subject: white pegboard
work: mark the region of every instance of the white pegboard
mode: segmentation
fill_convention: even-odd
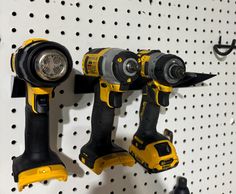
[[[174,131],[174,142],[181,162],[177,168],[158,174],[151,175],[147,173],[137,164],[131,168],[118,166],[104,171],[99,177],[81,163],[78,158],[80,148],[89,140],[93,95],[73,95],[73,75],[56,90],[56,96],[51,105],[51,144],[66,165],[70,174],[67,182],[50,181],[42,184],[38,183],[24,190],[24,194],[69,194],[73,193],[92,194],[120,194],[124,193],[133,194],[158,194],[169,193],[175,184],[177,176],[184,176],[188,178],[190,191],[195,194],[225,194],[236,193],[235,179],[236,175],[232,170],[236,168],[235,161],[235,123],[231,125],[231,119],[235,119],[236,88],[235,84],[236,78],[235,51],[222,60],[218,60],[212,50],[213,44],[218,42],[219,35],[223,36],[223,42],[232,40],[235,36],[236,1],[230,0],[206,0],[191,1],[187,0],[155,1],[150,5],[149,0],[68,0],[64,1],[52,0],[0,0],[0,100],[1,104],[0,115],[0,143],[0,194],[18,193],[11,173],[12,157],[20,155],[24,149],[24,99],[11,99],[11,73],[9,61],[11,53],[27,39],[33,37],[41,37],[58,42],[66,46],[70,51],[74,61],[74,73],[81,70],[81,62],[83,54],[90,48],[103,47],[117,47],[131,50],[135,52],[140,48],[160,49],[164,52],[176,54],[183,58],[187,63],[187,71],[214,73],[218,76],[206,82],[208,86],[174,90],[167,112],[164,108],[159,119],[158,130],[162,132],[165,127]],[[138,113],[141,99],[140,92],[132,92],[124,95],[124,103],[121,109],[116,111],[117,115],[114,124],[116,128],[115,140],[118,144],[127,149],[139,122]]]

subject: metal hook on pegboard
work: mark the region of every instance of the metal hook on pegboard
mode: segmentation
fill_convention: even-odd
[[[220,36],[219,39],[218,44],[214,45],[213,48],[214,50],[218,55],[225,56],[229,55],[232,51],[232,50],[236,49],[236,39],[233,39],[231,45],[223,45],[221,44],[222,40],[222,36]],[[222,52],[218,49],[229,49],[224,52]]]

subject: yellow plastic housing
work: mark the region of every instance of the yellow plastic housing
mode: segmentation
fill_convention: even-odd
[[[134,158],[128,153],[126,152],[122,152],[120,153],[115,153],[104,156],[97,159],[94,164],[94,168],[92,169],[97,175],[101,174],[104,169],[112,166],[119,165],[128,166],[132,167],[135,163],[135,162]]]
[[[100,79],[100,97],[101,101],[105,102],[110,108],[114,108],[110,105],[109,101],[110,97],[110,93],[113,92],[123,92],[120,88],[120,84],[112,84],[104,80]],[[104,84],[107,87],[103,87]]]
[[[28,103],[32,108],[32,109],[35,113],[39,113],[35,110],[35,96],[38,95],[49,95],[50,98],[53,90],[53,88],[45,88],[33,87],[29,84],[27,84],[27,93]]]
[[[13,72],[15,72],[15,60],[17,52],[21,49],[22,49],[27,46],[36,42],[42,41],[40,42],[47,41],[47,39],[39,38],[32,38],[30,39],[29,39],[23,42],[22,46],[20,46],[18,50],[14,53],[12,54],[11,61],[11,67]]]
[[[35,182],[39,182],[51,179],[56,179],[60,181],[66,181],[68,176],[67,172],[64,166],[62,165],[51,165],[47,166],[44,166],[28,170],[20,173],[18,179],[18,187],[19,191],[22,191],[24,187],[30,184]]]
[[[99,61],[104,54],[110,50],[110,48],[105,48],[96,53],[91,53],[89,52],[84,55],[82,62],[82,67],[83,73],[87,76],[99,77],[100,76],[99,71],[98,64],[99,66]]]
[[[146,146],[144,150],[139,150],[136,146],[132,144],[129,149],[129,151],[135,158],[138,162],[152,170],[154,169],[158,171],[156,172],[160,172],[165,170],[170,169],[176,166],[179,162],[179,161],[175,148],[172,143],[168,140],[164,140],[152,143],[151,143]],[[171,149],[171,154],[164,156],[159,156],[159,155],[155,147],[156,144],[160,144],[161,143],[168,143]],[[168,160],[172,159],[174,160],[170,163],[160,162],[163,161],[170,161]]]
[[[167,93],[171,93],[173,89],[171,86],[167,86],[163,85],[158,82],[154,80],[148,83],[149,86],[155,86],[153,87],[152,88],[155,93],[155,100],[157,105],[160,105],[159,100],[158,101],[159,97],[159,93],[160,91],[163,92]]]

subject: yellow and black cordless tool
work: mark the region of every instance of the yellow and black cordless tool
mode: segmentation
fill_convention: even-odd
[[[130,84],[138,77],[140,68],[137,60],[137,56],[135,53],[125,50],[113,48],[102,48],[100,49],[94,49],[85,54],[83,60],[83,71],[86,76],[90,76],[99,77],[99,83],[94,86],[94,91],[95,95],[92,116],[92,130],[89,142],[81,148],[81,151],[79,156],[80,160],[97,174],[100,174],[104,168],[120,164],[126,166],[130,166],[134,165],[135,161],[129,153],[111,141],[111,136],[114,118],[114,109],[122,106],[122,93],[128,90]]]
[[[129,151],[136,161],[142,165],[150,173],[155,173],[167,170],[177,166],[179,161],[175,148],[170,140],[165,136],[157,132],[156,127],[158,120],[161,105],[165,107],[169,105],[169,96],[173,87],[187,87],[201,82],[214,76],[209,74],[187,73],[184,62],[180,57],[170,54],[164,54],[157,50],[143,50],[138,53],[138,60],[141,66],[141,77],[148,80],[142,91],[142,100],[140,108],[140,123],[137,131],[134,135]]]
[[[49,140],[49,102],[55,87],[56,87],[62,82],[67,79],[72,69],[72,59],[67,49],[63,46],[55,42],[48,41],[44,39],[35,38],[37,39],[30,39],[24,42],[22,46],[11,56],[11,63],[12,71],[21,79],[26,82],[26,96],[25,119],[25,152],[20,156],[13,159],[13,173],[15,181],[18,182],[18,187],[20,191],[26,186],[32,183],[52,179],[56,179],[64,181],[67,180],[67,172],[63,163],[56,154],[50,149]]]

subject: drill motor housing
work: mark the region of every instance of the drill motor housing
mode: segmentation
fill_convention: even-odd
[[[83,70],[84,74],[88,76],[101,77],[109,83],[114,84],[118,84],[125,85],[130,83],[136,79],[137,79],[138,75],[136,71],[132,71],[132,69],[127,69],[126,65],[129,63],[133,63],[138,69],[137,59],[137,55],[134,53],[122,49],[114,48],[102,48],[100,49],[93,49],[86,53],[83,59]]]
[[[135,53],[125,50],[117,48],[100,48],[98,49],[93,49],[86,53],[84,57],[83,56],[83,61],[82,65],[83,71],[86,76],[100,77],[100,97],[102,101],[107,103],[110,108],[117,108],[121,107],[122,103],[122,98],[121,93],[128,90],[129,86],[132,82],[138,78],[139,66],[137,61],[138,57]]]
[[[185,76],[186,68],[184,62],[180,57],[170,54],[165,54],[158,50],[143,50],[138,53],[139,58],[139,62],[141,65],[141,76],[144,77],[154,80],[163,85],[168,86],[174,86]]]

